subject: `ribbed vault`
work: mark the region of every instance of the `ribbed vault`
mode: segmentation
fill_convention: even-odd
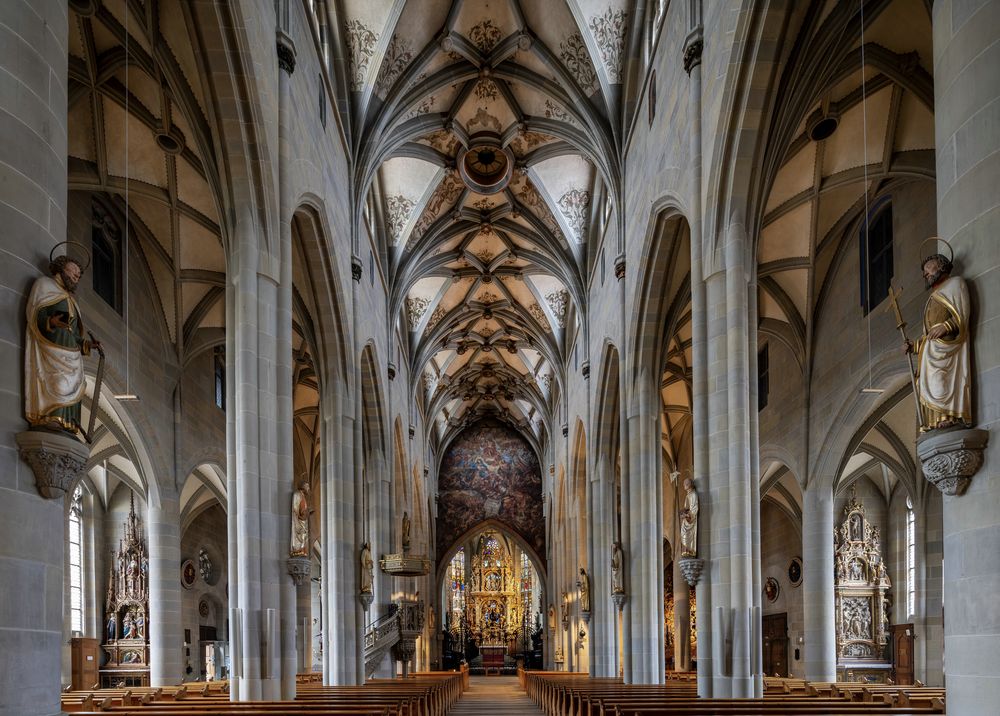
[[[389,3],[347,0],[342,6],[350,90],[359,214],[383,247],[390,288],[390,310],[408,341],[413,397],[423,402],[432,440],[441,446],[459,429],[487,415],[516,426],[536,444],[544,442],[571,335],[582,325],[589,244],[596,215],[616,203],[620,184],[619,103],[632,3],[622,0],[601,3],[543,0],[429,0]],[[468,155],[510,170],[492,191],[462,175]],[[491,148],[483,155],[471,151],[485,143]]]

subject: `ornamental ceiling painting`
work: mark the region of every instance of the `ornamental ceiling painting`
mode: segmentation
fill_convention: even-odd
[[[441,464],[438,493],[437,561],[441,564],[445,554],[463,534],[487,519],[499,520],[515,532],[543,559],[545,554],[545,523],[542,507],[542,488],[539,462],[531,447],[519,433],[495,420],[486,419],[462,432],[449,447]]]
[[[445,445],[455,433],[487,415],[516,427],[536,447],[544,442],[566,360],[581,324],[587,275],[620,185],[621,95],[633,3],[622,0],[411,0],[407,2],[344,1],[340,6],[350,94],[350,129],[367,225],[383,247],[392,303],[400,334],[408,335],[414,398],[424,404],[432,442]]]

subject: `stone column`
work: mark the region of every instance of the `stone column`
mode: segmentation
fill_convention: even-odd
[[[181,562],[179,502],[176,495],[161,493],[158,506],[153,506],[153,497],[149,499],[146,518],[149,556],[149,610],[150,686],[170,686],[182,683],[184,666],[181,591],[179,568]]]
[[[657,390],[658,381],[645,368],[641,368],[634,390],[628,423],[629,463],[630,538],[626,548],[630,554],[629,582],[630,586],[628,607],[631,614],[630,643],[625,647],[633,654],[630,683],[658,684],[665,680],[663,596],[663,503],[660,419],[660,402]]]
[[[296,608],[295,612],[296,618],[297,674],[311,673],[312,669],[312,585],[311,579],[307,579],[301,585],[296,586]]]
[[[4,257],[0,286],[4,288],[3,361],[8,368],[0,379],[3,408],[0,412],[0,573],[6,606],[0,628],[0,713],[33,716],[60,713],[60,657],[63,623],[63,560],[65,532],[63,500],[44,500],[37,492],[31,468],[18,457],[14,434],[27,428],[23,415],[24,310],[30,285],[46,266],[50,248],[66,238],[67,164],[67,8],[65,2],[12,0],[0,4],[0,74],[3,90],[0,95],[0,133],[6,150],[0,152],[0,244]]]
[[[969,283],[974,313],[971,321],[973,385],[973,418],[975,427],[992,431],[984,463],[964,495],[943,497],[945,640],[945,666],[949,713],[993,713],[1000,698],[1000,607],[993,598],[1000,580],[1000,563],[997,559],[1000,537],[1000,380],[1000,345],[997,341],[997,319],[1000,314],[1000,195],[996,192],[1000,177],[1000,2],[970,3],[940,0],[933,6],[933,28],[938,234],[953,245],[957,270]]]
[[[617,609],[611,598],[611,563],[612,544],[616,537],[614,533],[613,476],[607,454],[603,452],[598,461],[593,478],[589,480],[590,528],[594,557],[592,561],[592,602],[593,612],[589,628],[591,675],[599,677],[617,676]]]
[[[802,585],[804,614],[804,672],[806,680],[821,681],[834,681],[836,677],[836,647],[834,601],[834,499],[832,485],[815,477],[814,483],[808,486],[803,495],[803,577]]]
[[[295,585],[284,564],[290,548],[291,502],[295,488],[293,449],[292,283],[293,279],[291,222],[295,210],[293,188],[289,164],[295,151],[292,124],[290,119],[292,75],[295,67],[295,49],[290,37],[279,27],[276,38],[279,92],[279,220],[280,268],[276,296],[276,323],[274,364],[275,378],[275,454],[276,468],[271,488],[275,493],[276,509],[272,508],[273,517],[267,521],[273,526],[276,537],[272,540],[275,598],[279,609],[280,647],[278,651],[280,675],[280,699],[295,699],[297,664],[296,633],[297,597]],[[311,555],[312,534],[306,546]]]

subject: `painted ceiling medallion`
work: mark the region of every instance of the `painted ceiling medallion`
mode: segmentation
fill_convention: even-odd
[[[507,187],[513,175],[514,158],[510,150],[501,146],[499,138],[491,133],[478,133],[471,138],[469,149],[464,152],[459,163],[459,172],[465,184],[472,190],[480,194],[489,195],[498,193]]]

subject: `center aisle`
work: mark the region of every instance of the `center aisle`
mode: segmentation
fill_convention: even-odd
[[[516,676],[479,676],[470,678],[470,687],[449,712],[449,716],[522,716],[543,715],[542,711],[529,699],[521,688]]]

